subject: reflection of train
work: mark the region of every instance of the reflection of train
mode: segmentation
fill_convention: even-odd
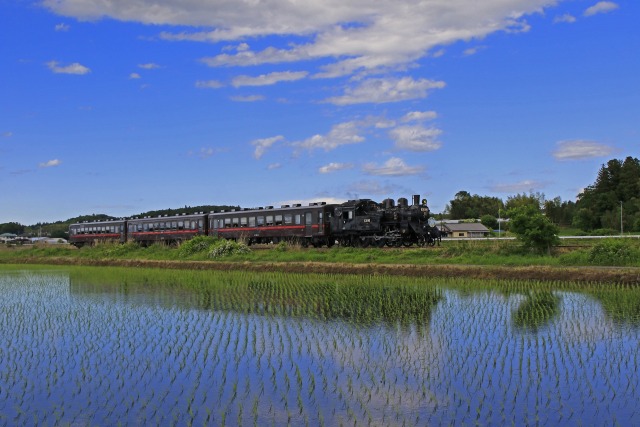
[[[244,241],[248,243],[276,243],[282,241],[296,242],[306,246],[332,246],[336,243],[345,246],[389,246],[434,245],[440,240],[440,234],[430,213],[426,199],[420,200],[419,195],[414,195],[411,206],[406,198],[398,199],[397,204],[390,198],[379,204],[369,199],[352,200],[341,204],[312,203],[307,206],[295,205],[285,205],[278,208],[271,207],[170,216],[135,218],[71,224],[69,230],[69,241],[78,247],[99,241],[134,242],[146,245],[156,242],[174,243],[202,235]]]

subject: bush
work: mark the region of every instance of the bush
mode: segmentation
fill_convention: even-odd
[[[179,249],[179,257],[186,257],[209,250],[216,241],[216,239],[212,237],[206,236],[196,236],[194,238],[182,243]]]
[[[588,258],[590,264],[600,265],[621,266],[634,264],[640,255],[640,251],[629,242],[623,241],[606,240],[597,244],[590,250]]]
[[[239,243],[231,240],[223,240],[218,241],[212,245],[211,249],[208,256],[213,259],[219,258],[231,255],[240,254],[246,254],[251,252],[247,245],[243,243]]]
[[[286,252],[289,248],[289,244],[285,241],[280,241],[273,249],[280,252]]]
[[[607,228],[602,228],[604,229],[598,229],[592,230],[589,234],[592,236],[610,236],[619,234],[619,231]]]
[[[141,247],[135,242],[128,242],[123,244],[117,243],[106,244],[104,245],[106,248],[104,252],[106,256],[120,257],[123,256],[128,255]]]

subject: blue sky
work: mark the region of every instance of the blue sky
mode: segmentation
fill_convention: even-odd
[[[458,191],[503,198],[531,190],[569,201],[594,180],[599,167],[609,159],[640,155],[640,2],[629,0],[378,0],[86,0],[0,1],[0,95],[0,222],[49,222],[92,213],[126,216],[149,210],[208,204],[231,204],[245,207],[367,198],[376,200],[425,195],[433,212],[441,212]]]

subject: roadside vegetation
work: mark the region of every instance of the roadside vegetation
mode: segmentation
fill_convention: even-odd
[[[243,243],[202,236],[186,242],[178,246],[170,246],[159,244],[143,247],[134,243],[121,244],[109,243],[78,249],[71,246],[36,245],[32,247],[1,247],[0,252],[0,263],[20,263],[32,261],[46,263],[47,259],[124,260],[208,261],[243,262],[301,262],[403,264],[416,265],[443,264],[506,266],[601,266],[640,267],[640,238],[564,239],[561,245],[541,248],[516,240],[495,240],[443,241],[441,245],[431,248],[361,248],[339,247],[317,249],[282,243],[274,245],[247,246]]]

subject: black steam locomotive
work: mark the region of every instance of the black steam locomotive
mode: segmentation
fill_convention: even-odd
[[[310,245],[315,247],[339,245],[357,247],[382,246],[432,246],[440,241],[440,234],[430,213],[426,200],[414,195],[411,203],[405,198],[399,198],[396,204],[393,199],[386,199],[380,204],[368,199],[351,200],[341,204],[312,203],[307,206],[298,204],[259,208],[183,215],[135,218],[71,224],[69,230],[69,241],[78,247],[100,241],[135,242],[146,245],[158,242],[175,243],[201,235],[244,241],[249,244],[266,243],[277,243],[281,241],[296,242],[306,247]]]

